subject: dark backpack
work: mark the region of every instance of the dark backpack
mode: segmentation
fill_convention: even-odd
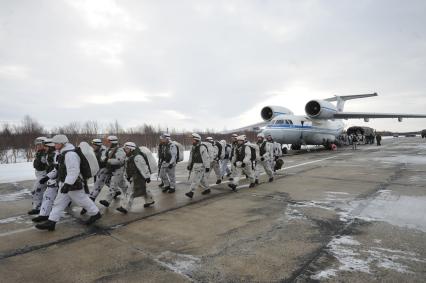
[[[225,149],[225,155],[224,159],[230,159],[230,156],[228,148],[231,148],[231,145],[230,144],[226,144]],[[232,155],[232,152],[231,153]]]
[[[276,162],[274,169],[276,172],[276,170],[280,170],[283,166],[284,165],[284,161],[282,159],[278,159]]]
[[[216,140],[215,144],[218,148],[218,159],[219,157],[219,160],[222,155],[222,145],[218,142]]]
[[[243,146],[249,147],[251,152],[251,156],[250,160],[253,162],[254,161],[256,161],[256,149],[253,147],[247,144],[246,144]],[[246,150],[244,149],[243,149],[244,151]]]
[[[249,145],[246,146],[250,146],[249,147],[251,151],[251,159],[249,160],[253,161],[251,162],[256,161],[256,149],[253,147]]]

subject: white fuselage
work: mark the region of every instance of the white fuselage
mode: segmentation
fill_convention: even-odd
[[[271,135],[274,140],[282,144],[293,144],[298,145],[302,144],[313,145],[323,145],[327,143],[333,143],[336,139],[344,130],[344,123],[340,120],[312,119],[306,116],[288,115],[278,115],[272,119],[262,132],[266,135]]]

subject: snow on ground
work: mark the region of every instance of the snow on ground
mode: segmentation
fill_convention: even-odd
[[[4,164],[0,164],[0,183],[4,183],[21,181],[28,180],[34,180],[35,178],[34,170],[32,162],[24,162],[22,163]]]
[[[327,246],[327,251],[337,259],[339,266],[318,272],[318,273],[310,277],[315,280],[320,280],[334,277],[340,271],[361,272],[370,273],[371,269],[382,268],[396,271],[402,273],[412,273],[404,263],[411,261],[425,263],[426,261],[419,258],[418,254],[411,252],[387,249],[379,247],[364,248],[361,244],[350,236],[335,237]]]
[[[23,163],[0,164],[0,183],[5,183],[22,181],[29,180],[34,180],[35,178],[34,170],[32,162],[21,162]],[[187,162],[189,159],[190,151],[184,151],[184,161],[182,162]],[[154,157],[158,159],[157,153],[153,153]]]

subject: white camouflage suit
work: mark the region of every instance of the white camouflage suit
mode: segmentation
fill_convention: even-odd
[[[192,169],[191,173],[191,183],[190,188],[191,192],[195,192],[196,189],[201,186],[205,190],[209,188],[208,179],[207,179],[209,173],[205,171],[208,167],[210,171],[210,157],[208,152],[207,147],[199,142],[197,145],[193,145],[191,149],[188,165],[188,169]]]
[[[127,188],[127,183],[124,178],[124,172],[125,168],[124,167],[126,156],[125,150],[117,145],[117,148],[112,148],[108,149],[111,150],[108,155],[107,163],[107,167],[113,167],[109,184],[109,189],[104,199],[105,200],[110,203],[113,199],[117,192],[120,192],[120,187],[124,192]]]
[[[176,179],[175,175],[176,165],[177,152],[178,152],[177,148],[175,144],[169,140],[168,142],[162,145],[161,150],[164,151],[160,154],[162,154],[159,166],[160,170],[160,177],[165,187],[169,187],[172,189],[176,189]],[[169,168],[169,166],[172,167],[173,168]]]
[[[32,197],[32,208],[35,210],[39,210],[42,204],[43,196],[44,193],[46,189],[46,184],[40,184],[40,180],[46,176],[46,170],[38,170],[35,168],[35,174],[36,180],[33,186]],[[47,165],[47,156],[46,154],[41,152],[37,152],[36,154],[36,158],[34,161],[34,167],[37,167],[36,164],[37,163],[41,166],[46,167]]]
[[[212,171],[213,170],[216,176],[217,181],[218,180],[221,180],[220,162],[221,158],[219,155],[219,148],[216,142],[210,142],[212,146],[209,148],[211,148],[210,157],[210,169],[211,169],[207,174],[207,180],[208,180]]]
[[[140,193],[135,190],[135,183],[131,176],[127,176],[127,173],[125,178],[131,181],[125,190],[125,197],[121,201],[121,207],[122,207],[129,211],[131,209],[135,197],[139,197]],[[141,175],[145,180],[151,177],[151,172],[150,174],[149,168],[144,159],[139,153],[134,158],[134,164]],[[145,203],[153,203],[153,198],[152,194],[148,188],[147,184],[145,182],[146,189],[146,193],[141,195],[145,199]],[[127,168],[129,160],[126,163],[126,168]]]
[[[252,168],[251,154],[251,150],[249,145],[243,144],[242,145],[238,144],[234,149],[233,157],[232,158],[232,162],[234,166],[234,170],[235,172],[233,178],[232,184],[237,185],[238,185],[242,174],[244,174],[248,176],[250,180],[250,183],[254,183],[255,179]]]
[[[236,172],[235,171],[235,166],[233,162],[232,161],[235,153],[235,149],[236,149],[238,144],[237,143],[236,141],[231,144],[231,153],[230,157],[231,169],[231,178],[234,178]]]
[[[96,199],[96,198],[99,194],[104,186],[106,182],[109,177],[108,170],[107,168],[102,166],[102,162],[103,164],[105,162],[107,158],[106,154],[107,150],[105,146],[102,145],[99,150],[101,152],[97,153],[95,152],[96,155],[100,154],[100,159],[98,159],[99,168],[100,168],[95,177],[97,177],[96,178],[92,192],[91,191],[90,196],[92,199]]]
[[[83,188],[79,190],[72,190],[67,193],[63,193],[59,192],[56,198],[51,212],[48,219],[55,222],[59,221],[65,208],[69,205],[70,201],[75,204],[84,208],[89,216],[93,216],[100,212],[99,210],[93,201],[89,197],[85,192]],[[71,144],[67,142],[60,152],[61,154],[66,151],[70,151],[65,154],[65,158],[64,162],[66,167],[66,171],[67,173],[64,182],[59,182],[59,191],[65,183],[71,185],[75,184],[80,175],[80,158],[77,153],[73,151],[76,148]],[[59,174],[58,170],[54,169],[51,173],[53,178],[54,174]]]
[[[272,140],[273,146],[273,158],[272,163],[271,165],[273,169],[275,168],[276,160],[280,157],[282,156],[282,151],[281,144],[277,142],[273,141]]]
[[[225,153],[224,158],[225,159],[221,160],[221,176],[223,177],[231,173],[231,171],[228,165],[229,163],[230,165],[230,161],[232,149],[231,145],[225,144],[223,148],[224,148]]]
[[[57,173],[56,169],[53,170],[46,174],[49,179],[46,184],[48,185],[47,186],[46,190],[43,195],[43,199],[39,215],[42,216],[49,216],[53,206],[55,198],[56,198],[58,191],[58,184],[56,179],[57,175]],[[53,165],[57,165],[57,158],[58,152],[55,152],[55,156],[54,158]]]
[[[262,166],[267,175],[271,178],[273,177],[272,165],[273,157],[274,159],[273,150],[273,144],[265,140],[264,139],[262,143],[258,143],[260,151],[260,157],[256,162],[255,173],[255,177],[258,181],[260,174],[260,173]]]

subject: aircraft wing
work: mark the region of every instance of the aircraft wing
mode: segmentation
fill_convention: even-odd
[[[243,127],[236,129],[231,130],[227,130],[220,132],[223,134],[238,133],[246,131],[251,131],[258,132],[260,131],[262,127],[266,126],[270,122],[261,122],[254,124]]]
[[[355,112],[341,112],[334,114],[334,118],[339,119],[354,119],[385,118],[396,118],[400,119],[405,118],[426,118],[426,115],[414,114],[409,114],[387,113],[375,113]]]

